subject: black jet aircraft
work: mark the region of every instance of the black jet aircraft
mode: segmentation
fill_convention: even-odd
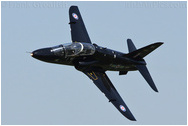
[[[98,46],[97,44],[92,44],[86,29],[81,15],[77,6],[71,6],[69,10],[70,25],[71,31],[72,43],[66,44],[62,44],[57,46],[39,49],[32,52],[31,56],[39,60],[44,61],[49,63],[53,63],[74,66],[78,70],[82,72],[90,78],[94,83],[105,95],[109,100],[119,111],[123,115],[127,118],[133,121],[136,121],[135,117],[134,117],[129,109],[113,85],[108,77],[105,72],[108,71],[118,71],[120,75],[126,75],[129,71],[133,71],[138,70],[142,75],[145,79],[149,85],[154,91],[158,92],[156,87],[146,66],[146,62],[143,58],[157,48],[163,44],[162,42],[158,42],[139,49],[136,49],[131,39],[127,39],[129,53],[124,53],[109,49],[105,47]]]

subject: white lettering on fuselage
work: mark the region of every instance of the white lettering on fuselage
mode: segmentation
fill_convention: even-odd
[[[118,68],[123,69],[125,67],[123,65],[117,64],[110,64],[110,67],[117,69]]]

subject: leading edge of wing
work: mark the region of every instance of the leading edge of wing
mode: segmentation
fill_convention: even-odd
[[[69,13],[70,23],[69,23],[71,28],[71,32],[72,42],[80,42],[91,43],[91,41],[88,34],[83,21],[81,15],[77,6],[71,6],[69,10]]]
[[[130,120],[135,121],[136,121],[136,120],[127,106],[124,102],[123,100],[113,85],[108,77],[105,73],[106,72],[100,72],[89,70],[91,71],[84,71],[85,74],[92,80],[93,80],[94,84],[102,91],[109,100],[109,102],[110,102],[118,109],[120,113]]]

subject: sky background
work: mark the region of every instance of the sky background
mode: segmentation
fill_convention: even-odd
[[[186,54],[187,48],[187,6],[186,2],[126,2],[61,2],[39,2],[35,1],[29,2],[10,2],[6,1],[1,3],[1,58],[2,63],[1,70],[2,74],[1,89],[1,124],[13,125],[40,124],[46,125],[51,124],[86,124],[90,125],[95,124],[108,125],[113,124],[120,125],[161,124],[166,125],[187,124],[187,58]],[[128,51],[126,39],[131,38],[138,49],[155,42],[164,42],[164,44],[145,58],[148,68],[159,91],[159,93],[154,92],[143,78],[138,71],[130,72],[125,76],[119,76],[117,72],[107,72],[107,74],[123,99],[137,120],[133,122],[125,118],[108,100],[87,76],[78,71],[73,67],[42,62],[31,57],[27,51],[30,52],[40,48],[71,42],[68,10],[71,5],[77,5],[79,8],[92,42],[108,48],[127,53]]]

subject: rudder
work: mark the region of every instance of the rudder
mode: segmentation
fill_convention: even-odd
[[[137,50],[134,44],[131,39],[127,39],[127,43],[129,51],[129,53],[134,51]]]

